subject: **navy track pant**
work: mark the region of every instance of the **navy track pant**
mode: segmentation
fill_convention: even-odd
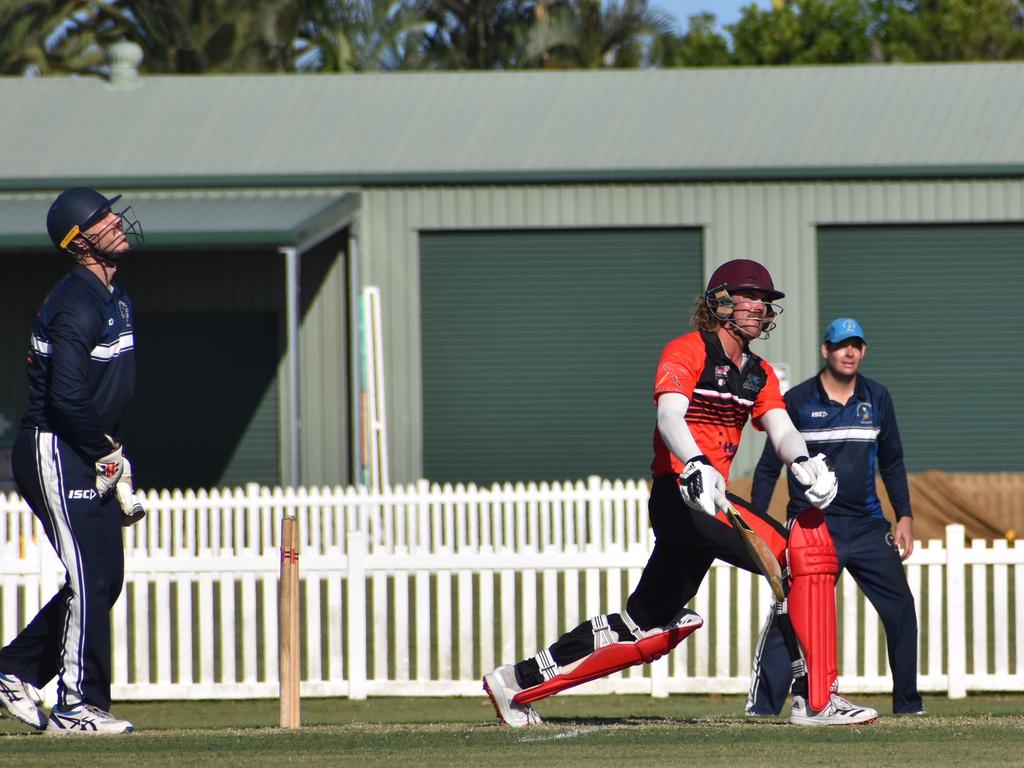
[[[58,677],[58,704],[65,707],[82,701],[108,711],[110,707],[111,657],[110,611],[123,587],[124,561],[120,509],[114,496],[101,501],[95,489],[95,469],[54,434],[33,429],[19,432],[11,459],[18,490],[29,504],[66,570],[66,582],[15,639],[0,651],[0,670],[40,688]]]

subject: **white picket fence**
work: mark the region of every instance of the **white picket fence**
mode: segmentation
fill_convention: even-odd
[[[277,696],[277,618],[278,540],[282,515],[297,515],[301,534],[303,696],[480,695],[480,675],[498,664],[525,657],[587,617],[621,608],[653,545],[646,518],[647,484],[592,479],[585,483],[510,485],[483,488],[418,484],[378,494],[355,488],[273,488],[148,493],[146,520],[125,532],[126,585],[112,615],[115,699],[242,698]],[[978,540],[966,545],[962,526],[948,526],[946,541],[919,542],[906,570],[917,601],[920,635],[919,688],[960,698],[970,691],[1024,691],[1024,546]],[[669,693],[747,691],[753,646],[771,596],[762,578],[716,563],[691,607],[705,618],[705,626],[663,660],[586,685],[580,692]],[[7,643],[63,581],[63,570],[23,501],[14,494],[0,498],[0,640]],[[849,693],[891,690],[881,623],[850,577],[843,577],[839,592],[841,687]]]

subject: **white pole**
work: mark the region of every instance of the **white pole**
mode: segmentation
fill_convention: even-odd
[[[966,697],[966,623],[965,578],[966,574],[965,557],[965,529],[962,524],[946,525],[946,557],[947,625],[946,629],[947,647],[948,698],[957,699]]]
[[[293,247],[282,247],[279,252],[285,256],[286,278],[286,318],[287,374],[288,399],[287,404],[287,421],[289,430],[288,485],[297,486],[301,484],[300,457],[300,444],[301,432],[298,385],[299,379],[299,314],[300,292],[300,258],[297,249]]]
[[[350,396],[350,442],[352,475],[349,482],[353,485],[366,485],[366,466],[364,452],[365,427],[363,421],[363,406],[364,380],[363,367],[364,341],[361,303],[362,292],[360,270],[359,225],[357,221],[352,223],[349,232],[348,250],[349,284],[350,362],[352,389]]]

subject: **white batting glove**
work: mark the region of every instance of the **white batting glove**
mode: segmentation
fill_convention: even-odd
[[[121,445],[115,442],[109,435],[105,435],[112,447],[112,451],[95,462],[96,479],[95,483],[101,499],[107,497],[114,489],[124,470],[124,461]]]
[[[825,456],[820,453],[811,458],[803,457],[798,458],[789,466],[790,471],[797,482],[805,487],[803,493],[812,505],[822,510],[829,506],[836,497],[838,490],[838,478]]]
[[[131,464],[127,458],[123,458],[123,472],[115,487],[116,496],[122,511],[122,527],[128,527],[140,521],[146,516],[146,512],[134,491],[133,485]]]
[[[706,456],[699,455],[689,459],[677,481],[684,502],[694,510],[701,511],[714,516],[718,510],[724,510],[728,505],[725,495],[725,481],[721,474],[711,465]]]

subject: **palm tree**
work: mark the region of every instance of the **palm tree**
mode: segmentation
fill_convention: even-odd
[[[635,67],[648,65],[650,61],[650,50],[653,40],[674,34],[675,20],[669,13],[648,7],[646,0],[573,0],[556,0],[546,10],[545,19],[539,19],[536,29],[531,32],[530,54],[541,54],[549,66],[588,68],[607,67]]]
[[[321,0],[310,4],[298,31],[296,54],[299,68],[327,72],[384,71],[418,68],[423,64],[423,42],[428,23],[423,14],[421,5],[414,0]]]
[[[94,3],[98,10],[97,36],[105,42],[124,37],[139,44],[144,52],[143,69],[156,73],[209,73],[290,71],[295,69],[295,36],[301,17],[301,8],[288,0],[206,0],[202,3],[183,0],[122,0],[114,2],[100,0]]]
[[[648,54],[653,66],[663,67],[728,66],[731,62],[731,54],[728,41],[724,35],[717,31],[715,14],[703,12],[689,16],[686,33],[679,35],[660,35],[656,37]]]
[[[31,0],[25,3],[14,0],[0,0],[0,71],[4,75],[37,75],[87,73],[102,65],[104,56],[89,30],[92,18],[91,4],[84,0]]]
[[[425,62],[428,67],[440,69],[504,69],[522,66],[529,30],[535,19],[535,10],[529,0],[420,0],[422,14],[429,24],[428,32],[423,39]]]

